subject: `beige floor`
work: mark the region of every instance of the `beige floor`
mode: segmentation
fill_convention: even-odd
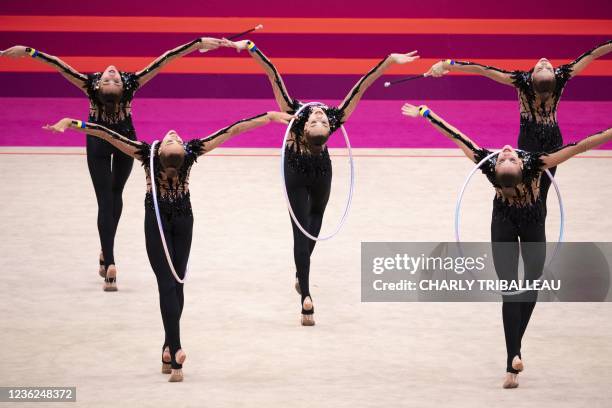
[[[99,245],[95,224],[96,206],[84,155],[0,155],[2,182],[0,245],[0,386],[77,386],[77,406],[302,407],[609,407],[612,396],[612,304],[538,304],[524,344],[526,367],[519,390],[501,390],[505,353],[499,304],[360,303],[360,241],[451,241],[455,196],[471,165],[466,159],[429,157],[357,157],[357,186],[352,210],[346,227],[336,239],[319,244],[313,258],[311,278],[318,326],[304,329],[298,325],[299,300],[293,289],[292,243],[289,222],[280,186],[277,157],[227,157],[241,153],[260,155],[276,151],[220,149],[217,155],[202,159],[193,170],[191,187],[196,219],[189,280],[186,286],[186,305],[182,321],[182,341],[188,354],[184,384],[169,384],[158,369],[163,336],[155,282],[146,258],[143,229],[143,169],[135,167],[124,194],[125,207],[116,242],[120,292],[103,294],[96,264]],[[611,240],[612,158],[580,158],[563,165],[558,174],[567,210],[567,241]],[[464,210],[465,240],[487,240],[491,192],[483,176],[476,177],[467,195]],[[334,158],[334,187],[324,225],[327,232],[338,218],[347,188],[346,158]],[[359,155],[457,155],[456,151],[360,150]],[[550,201],[549,238],[557,237],[558,211]],[[47,149],[3,148],[0,152],[41,152]],[[62,149],[66,152],[83,152],[79,149]]]

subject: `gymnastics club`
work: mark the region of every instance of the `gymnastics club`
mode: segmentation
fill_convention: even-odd
[[[423,78],[430,76],[426,74],[420,74],[422,75],[413,76],[397,80],[389,82],[385,82],[383,87],[387,88],[395,84],[413,80]]]
[[[258,30],[263,29],[263,25],[261,23],[253,28],[235,35],[231,36],[227,39],[232,40],[233,40],[245,35],[251,32]]]
[[[262,29],[263,29],[263,25],[261,24],[260,24],[256,26],[255,27],[240,33],[228,37],[228,40],[233,40],[252,32],[255,31]],[[206,52],[209,50],[203,49],[198,50],[202,53]]]

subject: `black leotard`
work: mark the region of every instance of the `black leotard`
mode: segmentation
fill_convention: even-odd
[[[551,94],[540,95],[534,90],[532,76],[534,70],[524,71],[507,71],[497,68],[464,61],[454,61],[459,65],[478,65],[488,70],[492,70],[509,75],[518,92],[520,111],[520,127],[518,139],[518,148],[530,152],[552,152],[563,145],[563,138],[557,120],[557,108],[564,89],[568,81],[572,78],[574,66],[580,61],[591,54],[599,48],[608,45],[612,41],[607,41],[582,54],[572,62],[560,66],[554,69],[555,85]],[[543,177],[540,187],[544,212],[546,216],[546,200],[551,181],[548,177]],[[556,173],[556,166],[549,169],[553,177]]]
[[[309,106],[302,110],[292,126],[291,135],[285,148],[284,174],[289,201],[293,211],[300,224],[313,236],[319,236],[323,217],[330,194],[332,175],[332,165],[326,143],[333,132],[340,128],[346,119],[346,111],[351,102],[363,94],[365,81],[380,70],[381,66],[390,57],[386,57],[358,81],[341,105],[335,107],[321,106],[329,121],[329,133],[324,137],[314,138],[304,135],[304,127],[313,108]],[[302,304],[305,298],[311,295],[309,289],[310,259],[317,242],[303,235],[291,217],[294,247],[293,251]],[[253,51],[271,71],[274,88],[278,90],[288,113],[296,113],[304,104],[289,96],[278,72],[273,63],[256,47]],[[302,309],[302,314],[310,314],[313,312]]]
[[[145,235],[147,254],[158,284],[160,307],[165,334],[164,348],[169,346],[173,368],[182,368],[175,360],[175,353],[181,348],[180,337],[180,321],[184,303],[183,284],[176,281],[172,273],[165,254],[155,212],[152,193],[152,179],[155,183],[161,221],[168,250],[175,270],[180,279],[184,278],[189,257],[193,230],[193,215],[189,190],[189,177],[192,166],[196,163],[199,156],[205,153],[206,142],[209,142],[231,131],[233,127],[243,122],[260,118],[263,114],[250,118],[241,120],[216,132],[208,137],[192,140],[183,144],[185,151],[183,163],[177,171],[178,175],[175,179],[168,179],[159,160],[159,143],[152,152],[151,145],[143,141],[135,141],[125,137],[101,125],[88,123],[85,128],[100,130],[129,149],[141,160],[145,171],[147,187],[145,197]],[[150,167],[151,154],[154,155],[153,168]]]
[[[90,135],[86,138],[87,164],[95,191],[98,207],[97,225],[105,267],[115,263],[114,256],[114,241],[123,206],[122,193],[133,166],[133,159],[120,151],[105,141]],[[100,91],[101,72],[83,75],[56,57],[36,51],[34,57],[52,65],[62,74],[81,86],[88,97],[90,103],[88,122],[99,124],[131,140],[137,139],[132,120],[131,105],[135,92],[139,89],[141,79],[164,64],[168,59],[200,42],[199,38],[161,56],[146,69],[137,73],[127,72],[119,72],[123,87],[121,95],[117,103],[105,104]],[[25,52],[32,53],[32,49],[28,47]]]

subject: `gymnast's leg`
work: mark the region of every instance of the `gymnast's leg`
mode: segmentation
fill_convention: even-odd
[[[518,263],[519,257],[518,228],[509,220],[500,215],[496,216],[494,209],[491,226],[491,235],[493,258],[495,268],[499,279],[509,281],[516,281],[518,278]],[[512,367],[512,362],[515,356],[518,356],[520,351],[520,339],[521,309],[520,305],[513,296],[503,296],[502,313],[506,347],[507,352],[506,369],[506,378],[503,384],[504,388],[515,388],[519,385],[516,376],[520,372]]]
[[[311,187],[310,192],[311,205],[310,212],[310,223],[307,230],[312,236],[318,236],[321,229],[323,216],[329,199],[332,179],[331,167],[328,173],[317,178]],[[317,241],[313,240],[309,240],[309,252],[312,256]]]
[[[330,196],[331,182],[332,175],[330,170],[328,174],[320,176],[314,181],[309,189],[310,208],[309,219],[307,230],[312,236],[318,237],[320,232],[324,213]],[[302,300],[303,308],[306,312],[303,311],[302,321],[304,325],[314,325],[314,308],[312,304],[312,296],[307,297],[302,294]],[[309,260],[314,249],[316,241],[308,239],[309,249]]]
[[[111,165],[111,146],[106,142],[87,135],[87,161],[90,174],[94,188],[98,206],[98,212],[97,223],[103,258],[105,282],[104,291],[113,291],[117,290],[116,281],[116,272],[113,247],[114,247],[114,237],[115,223],[113,213],[113,199]]]
[[[299,291],[301,295],[302,313],[302,324],[309,325],[315,321],[312,318],[313,310],[309,287],[310,257],[310,239],[306,237],[291,218],[294,245],[293,249],[295,266],[296,266]],[[310,223],[311,197],[310,196],[309,179],[303,174],[299,173],[285,165],[285,181],[290,205],[296,218],[301,225],[308,230]]]
[[[192,240],[193,228],[193,217],[189,215],[187,216],[175,216],[172,221],[173,227],[173,253],[174,251],[173,263],[175,270],[182,280],[186,274]],[[179,303],[179,321],[182,314],[184,303],[184,285],[177,283],[176,289],[176,293]]]
[[[114,222],[113,235],[113,244],[119,221],[121,217],[123,206],[122,196],[125,185],[132,171],[134,160],[125,154],[117,150],[113,154],[111,174],[111,186],[113,205],[113,218]]]
[[[181,302],[178,295],[179,290],[176,286],[183,285],[176,281],[172,273],[165,255],[154,211],[146,208],[145,215],[145,231],[146,247],[149,260],[156,277],[159,292],[160,308],[165,334],[165,341],[170,351],[172,371],[181,369],[185,356],[181,349],[179,320],[181,313]],[[168,250],[172,259],[176,258],[174,252],[176,247],[174,232],[175,226],[169,217],[162,215],[162,221]],[[185,271],[176,271],[180,278]],[[184,236],[179,235],[179,240],[184,240]]]
[[[192,239],[193,225],[193,216],[178,216],[173,218],[172,223],[173,228],[171,232],[173,243],[173,248],[168,250],[175,255],[172,257],[174,267],[179,277],[184,278],[186,273]],[[168,336],[166,335],[163,348],[162,363],[162,373],[168,374],[172,374],[171,365],[171,356]],[[175,287],[179,308],[178,321],[181,318],[184,304],[184,284],[177,282]],[[179,338],[180,336],[180,324],[179,326]]]
[[[543,221],[542,223],[532,223],[521,226],[520,236],[521,238],[521,253],[523,260],[526,281],[533,281],[541,278],[543,272],[546,256],[546,244],[545,225]],[[519,336],[519,356],[522,364],[522,356],[520,352],[523,337],[536,304],[538,294],[536,290],[532,290],[520,295],[522,300],[519,304],[521,308],[521,320]]]

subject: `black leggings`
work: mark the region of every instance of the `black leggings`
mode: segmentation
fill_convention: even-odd
[[[318,236],[321,228],[324,213],[330,194],[332,176],[331,167],[323,174],[305,174],[291,168],[285,163],[285,181],[290,204],[297,219],[304,229],[314,236]],[[314,249],[316,241],[310,239],[302,233],[291,218],[294,246],[294,258],[301,295],[301,302],[310,295],[309,287],[310,257]]]
[[[518,281],[518,271],[519,251],[523,258],[525,275],[523,280],[528,281],[538,279],[542,273],[546,256],[546,245],[545,226],[544,221],[518,225],[509,220],[494,214],[491,225],[491,236],[494,264],[499,280]],[[517,295],[509,295],[503,296],[502,313],[507,353],[506,372],[517,373],[512,367],[512,359],[517,355],[521,358],[521,342],[537,300],[537,291],[527,291]]]
[[[184,303],[183,284],[177,282],[172,273],[165,255],[155,214],[151,208],[145,208],[145,230],[146,248],[150,264],[156,276],[158,287],[161,313],[165,334],[163,349],[168,346],[170,350],[172,368],[178,369],[182,366],[176,362],[175,353],[181,348],[180,335],[180,320]],[[182,280],[185,275],[192,241],[193,223],[193,217],[189,215],[171,216],[161,213],[162,223],[168,250],[176,272]]]
[[[97,223],[104,263],[106,269],[110,265],[115,264],[114,255],[114,241],[123,206],[122,195],[124,187],[132,170],[133,159],[120,151],[106,141],[87,135],[87,163],[95,191],[98,207]]]

